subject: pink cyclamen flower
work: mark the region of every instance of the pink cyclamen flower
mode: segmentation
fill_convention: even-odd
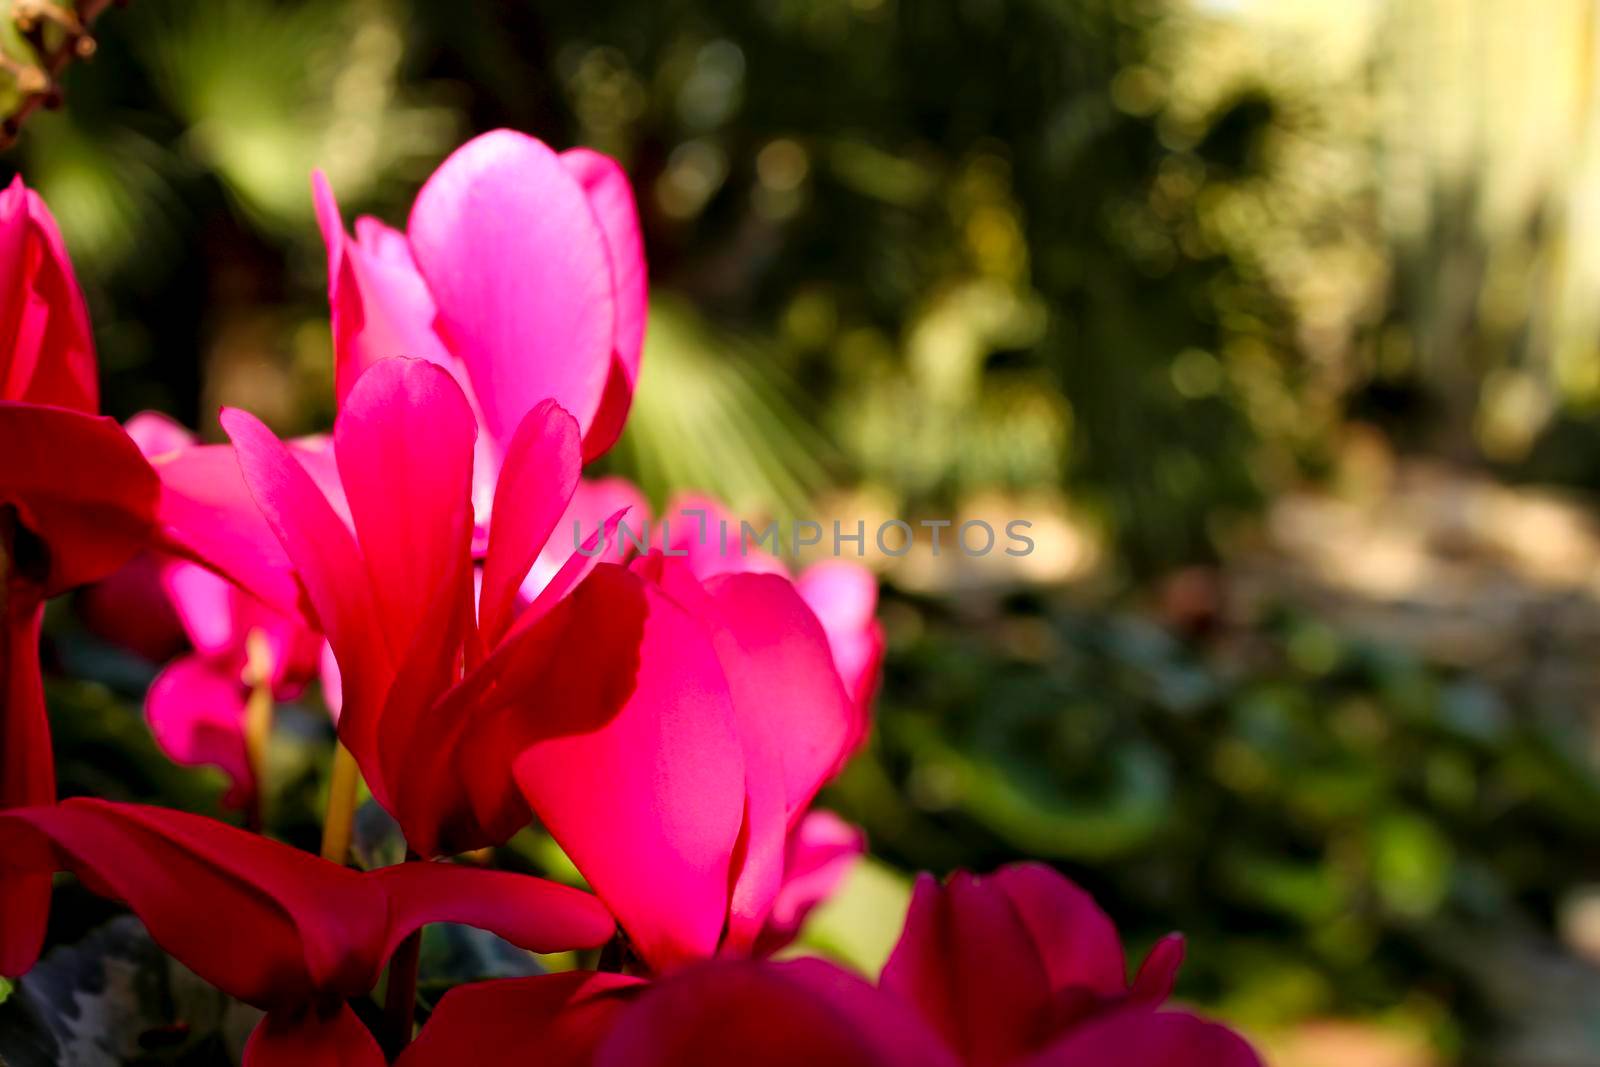
[[[528,950],[546,952],[599,946],[612,936],[614,924],[598,901],[583,892],[523,875],[438,863],[406,863],[367,872],[353,871],[281,844],[198,816],[157,808],[77,798],[58,805],[0,811],[0,900],[9,900],[8,887],[44,880],[47,892],[27,910],[7,910],[0,928],[0,974],[17,977],[32,968],[43,944],[51,873],[71,870],[87,889],[126,904],[161,947],[212,985],[268,1013],[252,1033],[243,1060],[250,1067],[305,1067],[318,1064],[381,1067],[385,1060],[376,1042],[345,1002],[372,990],[388,957],[409,933],[431,922],[456,922],[487,929]]]
[[[339,731],[378,800],[397,818],[413,850],[429,856],[499,843],[530,820],[528,804],[512,780],[512,760],[529,748],[576,751],[565,773],[587,776],[590,807],[604,808],[607,795],[634,820],[646,818],[660,790],[689,787],[696,752],[713,761],[737,750],[718,743],[728,718],[727,699],[708,641],[691,621],[643,580],[575,553],[532,606],[519,612],[517,590],[576,487],[581,455],[577,422],[551,401],[539,404],[521,421],[503,460],[476,599],[471,495],[476,420],[457,382],[434,363],[392,358],[370,366],[344,400],[330,445],[339,491],[327,493],[294,454],[254,418],[233,410],[222,415],[245,478],[338,660],[343,692]]]
[[[628,568],[687,617],[716,655],[711,670],[696,664],[697,689],[726,691],[728,706],[721,724],[714,704],[702,705],[703,744],[682,753],[685,782],[635,809],[599,803],[581,763],[564,764],[557,749],[531,750],[518,758],[515,775],[531,806],[618,918],[641,959],[654,970],[668,970],[718,953],[740,955],[754,951],[784,887],[789,841],[821,785],[836,771],[853,736],[855,715],[818,620],[787,579],[775,574],[721,574],[701,582],[682,558],[653,553],[635,560]]]
[[[623,924],[643,960],[660,969],[754,945],[782,887],[787,838],[853,735],[855,716],[819,622],[788,580],[775,575],[726,574],[701,583],[678,559],[646,558],[630,570],[576,551],[525,610],[517,592],[575,493],[582,454],[576,422],[551,401],[539,404],[520,423],[501,465],[474,612],[472,474],[476,420],[456,380],[430,361],[397,358],[370,366],[346,397],[330,445],[349,519],[281,442],[243,412],[224,413],[247,484],[280,542],[338,659],[345,698],[338,729],[380,803],[395,815],[413,849],[429,856],[503,841],[535,812]]]
[[[945,888],[924,876],[891,962],[877,987],[824,961],[721,960],[697,965],[650,984],[616,975],[583,972],[481,983],[458,988],[444,997],[418,1040],[400,1061],[401,1067],[427,1067],[465,1061],[485,1067],[521,1062],[535,1046],[545,1061],[565,1067],[804,1067],[821,1063],[868,1067],[1107,1067],[1261,1067],[1247,1042],[1223,1026],[1163,1006],[1180,953],[1173,938],[1160,943],[1130,987],[1116,930],[1088,896],[1054,871],[1022,864],[983,878],[958,873]]]
[[[636,208],[628,178],[614,161],[581,147],[558,154],[536,139],[504,129],[479,136],[455,151],[426,182],[415,200],[405,234],[369,217],[357,218],[354,237],[346,233],[332,192],[319,172],[314,178],[314,198],[328,252],[329,296],[334,337],[336,395],[341,405],[366,367],[378,360],[400,355],[425,359],[444,367],[462,387],[481,426],[474,497],[481,536],[497,477],[522,418],[541,401],[552,400],[577,420],[585,460],[608,450],[622,430],[637,377],[645,323],[646,270]]]
[[[259,787],[246,740],[247,701],[253,688],[265,687],[274,700],[294,699],[318,673],[323,641],[298,611],[275,609],[237,584],[200,565],[156,549],[142,554],[85,593],[84,606],[89,625],[103,636],[159,662],[172,659],[150,685],[145,702],[146,717],[158,746],[175,762],[188,766],[213,765],[225,772],[231,784],[223,803],[251,809]],[[183,454],[197,447],[191,433],[162,414],[145,412],[129,420],[126,431],[158,468],[182,461]],[[257,537],[275,550],[276,544],[263,520]]]
[[[0,196],[0,622],[0,808],[54,801],[54,774],[39,666],[38,641],[45,599],[109,574],[129,559],[147,539],[157,491],[156,479],[139,451],[112,419],[99,417],[94,350],[83,300],[55,223],[42,201],[17,178]],[[14,903],[0,898],[1,913]],[[26,892],[39,894],[37,881]]]
[[[860,832],[806,815],[812,797],[860,745],[867,732],[882,637],[875,619],[876,583],[869,571],[845,561],[829,562],[791,582],[781,561],[762,552],[725,551],[719,532],[725,512],[703,498],[686,498],[654,529],[636,505],[624,520],[632,535],[600,526],[607,506],[639,496],[626,482],[610,479],[581,485],[559,527],[563,547],[589,529],[606,539],[608,559],[628,559],[641,544],[654,549],[631,563],[695,619],[714,643],[730,695],[746,778],[742,790],[684,798],[649,822],[615,826],[583,807],[587,790],[557,797],[560,778],[533,768],[517,772],[532,805],[614,911],[646,964],[661,970],[719,953],[734,955],[771,951],[793,939],[807,912],[836,888],[863,847]],[[675,897],[653,891],[664,871],[642,882],[629,856],[649,856],[652,849],[697,860],[705,873]],[[619,851],[612,840],[619,834],[634,845]]]
[[[808,566],[794,579],[797,590],[824,627],[838,670],[858,711],[847,754],[853,753],[866,739],[870,729],[871,710],[881,672],[885,637],[876,617],[878,590],[876,576],[862,564],[843,559],[830,559]],[[725,573],[773,573],[789,576],[792,570],[780,559],[743,537],[742,523],[719,502],[703,495],[685,494],[669,502],[660,531],[662,541],[671,551],[684,553],[696,575],[702,579]]]

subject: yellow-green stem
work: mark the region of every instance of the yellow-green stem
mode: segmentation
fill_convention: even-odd
[[[321,854],[324,859],[343,865],[348,857],[359,783],[359,772],[355,759],[343,744],[336,741],[322,835]]]
[[[247,757],[255,781],[252,808],[246,815],[252,829],[259,831],[264,827],[264,807],[267,790],[268,756],[274,719],[274,699],[272,689],[272,659],[270,646],[261,630],[252,630],[246,637],[246,665],[244,676],[250,690],[246,706],[244,730]]]

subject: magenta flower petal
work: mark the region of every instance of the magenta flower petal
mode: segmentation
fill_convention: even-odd
[[[649,522],[649,508],[642,492],[626,479],[616,476],[597,479],[580,479],[567,508],[532,567],[521,588],[521,596],[532,603],[580,549],[593,553],[592,559],[620,564],[627,561],[628,541],[619,529],[606,529],[608,521],[615,517],[636,533],[645,529]]]
[[[1087,894],[1050,869],[1036,864],[1019,864],[982,878],[958,871],[944,887],[928,875],[919,878],[902,935],[880,978],[881,987],[917,1008],[925,1019],[971,1067],[990,1067],[1008,1063],[1038,1048],[1076,1016],[1126,992],[1125,963],[1115,927]]]
[[[296,612],[306,605],[292,565],[241,474],[239,458],[232,446],[196,446],[157,456],[152,461],[161,483],[156,541],[163,550],[205,565],[281,611]]]
[[[165,950],[225,992],[265,1009],[294,1010],[330,994],[352,996],[369,991],[390,952],[409,933],[428,922],[460,922],[480,926],[536,952],[598,946],[611,936],[614,923],[602,905],[588,894],[528,876],[445,864],[409,863],[362,874],[263,837],[197,816],[165,809],[76,798],[59,805],[0,811],[0,883],[42,871],[71,870],[94,892],[125,902]]]
[[[1155,1013],[1135,1010],[1117,1013],[1085,1025],[1037,1055],[1022,1062],[1025,1067],[1145,1067],[1261,1067],[1261,1060],[1245,1040],[1224,1026],[1181,1012]]]
[[[357,221],[361,240],[351,239],[345,232],[334,194],[321,171],[312,174],[313,198],[321,231],[328,251],[329,297],[335,349],[335,400],[340,407],[362,373],[377,360],[398,356],[426,359],[456,373],[463,370],[432,329],[437,312],[431,294],[417,269],[405,236],[370,218]]]
[[[755,948],[755,955],[767,956],[790,944],[799,933],[808,915],[838,891],[850,871],[866,852],[866,839],[861,829],[824,810],[815,810],[807,813],[789,834],[784,861],[783,881]]]
[[[855,732],[849,751],[853,753],[866,738],[870,724],[870,712],[884,655],[884,635],[876,617],[878,594],[876,577],[863,565],[843,560],[819,562],[806,569],[796,581],[796,586],[823,626],[838,670],[858,710]]]
[[[143,411],[136,414],[125,423],[124,429],[147,459],[195,446],[194,434],[162,412]]]
[[[714,954],[727,913],[729,864],[743,812],[745,769],[726,683],[708,636],[700,625],[652,585],[621,568],[601,563],[575,593],[514,639],[548,647],[544,668],[529,674],[528,657],[516,654],[498,687],[526,702],[520,725],[528,736],[516,745],[515,775],[528,803],[628,932],[641,956],[660,969]]]
[[[475,138],[452,154],[423,186],[412,209],[407,230],[413,253],[438,309],[438,325],[448,347],[464,362],[491,438],[506,443],[524,414],[542,399],[553,398],[586,430],[595,420],[613,360],[617,319],[611,264],[606,241],[583,188],[553,151],[536,139],[503,129]]]
[[[0,398],[61,407],[88,414],[99,411],[95,356],[87,311],[75,275],[54,220],[44,202],[16,176],[0,197],[0,332],[9,344],[0,345]]]
[[[246,693],[236,666],[212,656],[190,655],[175,660],[164,669],[150,686],[145,703],[146,717],[157,744],[171,760],[185,766],[215,765],[227,775],[233,786],[225,802],[242,806],[256,790],[255,776],[248,757],[243,730]]]
[[[334,453],[379,611],[379,623],[395,663],[412,654],[414,640],[429,610],[455,596],[470,605],[470,586],[462,587],[456,562],[469,555],[472,524],[470,501],[476,424],[460,387],[436,365],[417,359],[390,359],[375,364],[361,376],[341,408],[334,432]],[[442,579],[458,582],[455,589],[439,589]]]
[[[307,472],[284,445],[252,415],[227,409],[221,419],[234,444],[245,483],[293,566],[313,608],[319,624],[339,658],[343,695],[347,713],[341,716],[341,735],[354,753],[375,758],[375,713],[394,675],[394,661],[385,643],[372,590],[365,580],[365,562],[351,532]]]
[[[496,490],[479,607],[479,628],[486,645],[497,642],[510,624],[520,588],[538,555],[550,540],[577,487],[581,462],[577,422],[554,402],[546,400],[534,407],[522,420],[509,445]]]
[[[595,1056],[593,1067],[782,1067],[961,1067],[957,1060],[900,1004],[851,974],[816,959],[777,964],[746,961],[722,961],[696,966],[651,987],[620,1015]]]
[[[733,891],[727,949],[748,951],[765,924],[782,883],[787,835],[840,759],[853,734],[853,708],[841,686],[821,627],[787,579],[775,575],[729,574],[710,579],[704,587],[717,620],[716,648],[733,697],[745,759],[747,804],[743,862]]]
[[[637,383],[647,310],[647,272],[638,216],[629,179],[615,160],[580,147],[560,154],[559,160],[583,188],[606,243],[616,311],[612,364],[600,407],[583,445],[585,457],[591,459],[606,452],[621,434]]]
[[[13,590],[0,617],[4,630],[0,635],[0,796],[0,811],[12,807],[53,804],[56,798],[54,764],[39,663],[38,643],[44,603],[36,597],[25,598],[20,590]],[[12,878],[0,876],[0,974],[17,974],[31,965],[44,939],[51,889],[50,872],[23,872]]]

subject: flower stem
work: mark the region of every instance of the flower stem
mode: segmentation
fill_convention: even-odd
[[[345,863],[349,853],[359,780],[359,770],[353,756],[343,744],[336,741],[329,788],[329,795],[324,819],[321,852],[323,858],[341,865]]]
[[[406,937],[400,944],[390,960],[384,1006],[384,1044],[386,1053],[392,1061],[410,1043],[414,1025],[416,990],[420,960],[420,946],[422,930],[418,929]]]
[[[274,719],[274,698],[272,688],[272,653],[264,634],[259,630],[253,630],[247,635],[245,679],[250,688],[243,725],[246,750],[255,785],[247,819],[251,829],[259,833],[264,825],[264,808],[267,789],[268,755]]]

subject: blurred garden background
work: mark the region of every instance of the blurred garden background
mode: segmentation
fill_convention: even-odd
[[[1045,857],[1093,891],[1139,948],[1173,927],[1191,938],[1179,995],[1244,1026],[1278,1067],[1592,1067],[1600,1062],[1600,26],[1593,0],[599,0],[583,4],[409,0],[137,0],[100,18],[95,57],[66,74],[63,107],[33,114],[0,165],[21,171],[55,211],[91,302],[109,414],[162,409],[215,439],[219,404],[248,406],[285,433],[327,428],[334,395],[322,249],[307,175],[324,168],[345,207],[402,225],[415,188],[459,140],[500,124],[616,155],[634,178],[644,220],[653,296],[643,376],[626,436],[604,466],[637,479],[659,504],[676,487],[708,489],[751,517],[1031,520],[1033,555],[879,557],[890,652],[874,742],[824,801],[867,829],[875,856],[807,933],[810,945],[872,969],[896,937],[911,873]],[[54,605],[45,652],[64,789],[215,810],[220,780],[167,765],[150,744],[138,706],[154,667],[88,637],[71,604]],[[297,765],[289,716],[274,805],[313,835],[323,767]],[[134,935],[118,926],[49,979],[106,998],[102,959]],[[148,1063],[196,1054],[152,1024]],[[537,840],[520,841],[528,865],[560,865]],[[86,904],[63,920],[92,930],[107,914]],[[478,952],[483,974],[516,964]]]

